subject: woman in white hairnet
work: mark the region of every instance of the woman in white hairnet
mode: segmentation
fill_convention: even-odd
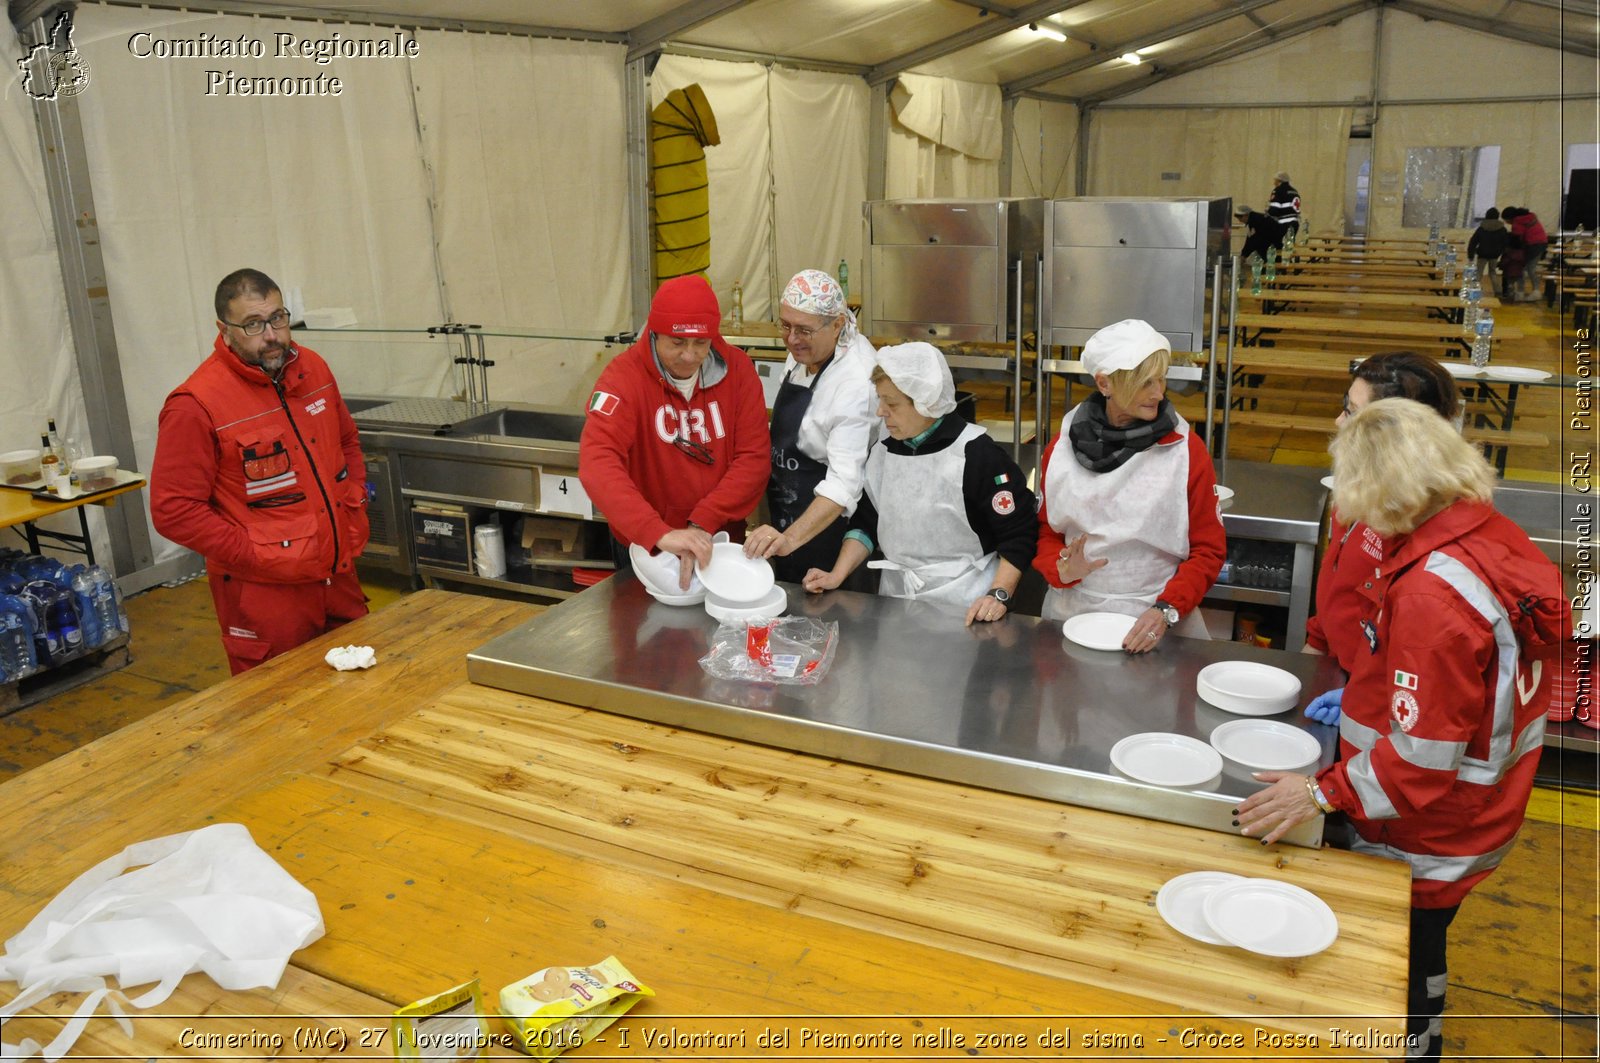
[[[1118,612],[1137,618],[1122,645],[1130,654],[1154,650],[1170,627],[1186,637],[1209,638],[1196,608],[1214,583],[1227,552],[1215,491],[1215,473],[1207,448],[1165,397],[1165,381],[1171,355],[1170,343],[1147,322],[1129,318],[1096,331],[1082,350],[1083,369],[1093,377],[1097,392],[1068,412],[1053,444],[1045,451],[1040,480],[1039,539],[1034,565],[1050,584],[1042,616],[1062,620],[1087,612]]]
[[[877,549],[883,556],[869,565],[882,570],[879,594],[954,605],[965,611],[965,622],[1001,620],[1035,549],[1034,497],[1016,463],[980,428],[955,413],[955,387],[944,355],[928,343],[910,343],[879,349],[872,377],[887,438],[872,449],[865,469],[865,493],[849,523],[849,530],[831,571],[815,568],[804,574],[804,589],[814,593],[834,589]]]
[[[833,563],[862,490],[864,465],[879,427],[869,375],[874,365],[874,348],[859,332],[840,284],[827,273],[806,269],[794,276],[783,292],[779,310],[780,327],[788,353],[783,380],[771,411],[771,472],[766,493],[772,523],[757,528],[746,537],[745,555],[771,560],[779,580],[798,583],[808,569]]]

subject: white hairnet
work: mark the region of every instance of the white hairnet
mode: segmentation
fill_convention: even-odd
[[[1144,320],[1126,319],[1102,328],[1092,335],[1083,348],[1081,357],[1085,372],[1092,376],[1101,373],[1108,373],[1135,368],[1160,349],[1171,353],[1171,343]]]
[[[938,349],[926,342],[912,342],[878,349],[877,361],[894,385],[910,399],[916,411],[923,416],[936,419],[952,412],[956,407],[954,382],[946,359]]]

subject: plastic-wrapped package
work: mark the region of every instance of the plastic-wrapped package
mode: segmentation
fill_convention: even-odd
[[[781,617],[770,621],[720,625],[712,637],[709,650],[698,662],[708,674],[720,679],[765,683],[815,685],[826,675],[836,650],[839,624],[802,617]]]

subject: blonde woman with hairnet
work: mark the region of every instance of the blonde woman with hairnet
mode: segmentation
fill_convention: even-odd
[[[825,272],[805,269],[792,278],[782,295],[779,311],[780,327],[788,353],[783,380],[771,411],[771,472],[766,491],[771,522],[750,532],[745,544],[746,556],[771,559],[779,580],[799,582],[809,568],[833,563],[861,494],[866,458],[879,430],[870,375],[874,365],[874,347],[860,334],[839,282]]]
[[[1215,494],[1215,472],[1207,449],[1165,397],[1165,381],[1172,351],[1168,340],[1143,320],[1127,319],[1098,330],[1082,349],[1083,367],[1095,381],[1096,393],[1069,411],[1053,444],[1045,452],[1040,478],[1039,549],[1033,563],[1050,585],[1041,615],[1062,620],[1087,612],[1118,612],[1137,618],[1122,645],[1129,654],[1154,650],[1170,627],[1187,637],[1209,638],[1196,608],[1216,579],[1227,552]]]
[[[836,588],[878,549],[883,557],[868,566],[882,570],[879,594],[956,606],[965,611],[966,624],[1003,619],[1021,576],[1035,549],[1034,497],[1016,463],[980,428],[955,413],[955,387],[944,355],[928,343],[910,343],[880,349],[872,377],[887,438],[873,447],[866,466],[864,496],[851,519],[843,545],[831,570],[813,568],[804,577],[805,590],[816,593]]]

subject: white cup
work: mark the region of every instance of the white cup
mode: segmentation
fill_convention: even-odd
[[[504,578],[507,570],[504,540],[500,526],[496,524],[478,526],[474,531],[474,562],[478,575],[484,578],[493,579]]]

